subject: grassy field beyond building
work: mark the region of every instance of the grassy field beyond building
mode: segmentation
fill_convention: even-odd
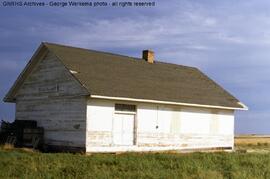
[[[235,145],[264,145],[269,145],[270,147],[270,135],[236,135],[235,138]]]
[[[42,153],[30,151],[25,151],[21,149],[6,149],[0,148],[0,178],[197,178],[235,178],[239,179],[254,178],[270,178],[270,153],[241,153],[237,152],[233,153],[188,153],[184,154],[162,153],[129,153],[114,155],[116,154],[95,154],[88,156],[78,154],[60,153],[56,154],[50,153]]]
[[[270,135],[239,135],[235,136],[235,140],[234,140],[236,148],[235,146],[235,149],[237,151],[253,152],[262,153],[270,153]]]

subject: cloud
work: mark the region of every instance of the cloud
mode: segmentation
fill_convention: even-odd
[[[19,70],[21,68],[21,64],[20,64],[16,61],[6,60],[2,60],[1,63],[0,70]]]
[[[74,8],[60,8],[27,9],[17,8],[1,9],[0,14],[2,18],[0,29],[0,76],[5,75],[8,71],[11,75],[7,79],[1,80],[0,97],[4,95],[11,82],[15,80],[17,75],[22,69],[41,41],[48,41],[82,47],[140,57],[142,49],[152,48],[156,53],[157,59],[168,62],[198,67],[240,99],[247,103],[251,108],[250,112],[243,112],[239,116],[242,127],[236,127],[240,132],[258,131],[266,124],[267,113],[270,112],[267,108],[270,99],[268,99],[269,79],[270,56],[269,52],[270,44],[270,14],[268,9],[270,2],[265,0],[259,2],[254,0],[248,1],[240,0],[236,2],[231,0],[226,1],[204,0],[174,0],[170,1],[158,1],[156,8],[126,8],[116,9],[112,8],[100,9]],[[263,124],[245,129],[246,121],[253,123],[253,118],[257,118],[255,114],[259,114]],[[5,106],[2,102],[0,106]]]

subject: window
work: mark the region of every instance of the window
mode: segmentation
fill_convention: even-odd
[[[115,104],[115,111],[128,112],[136,112],[136,106],[135,105],[125,104]]]

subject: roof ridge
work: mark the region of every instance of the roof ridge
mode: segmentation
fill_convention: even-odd
[[[47,45],[54,45],[67,48],[72,48],[76,49],[89,51],[92,52],[106,54],[110,55],[123,57],[128,58],[130,58],[132,60],[136,59],[137,60],[144,60],[141,58],[128,56],[126,55],[117,54],[115,53],[102,51],[96,50],[85,48],[72,46],[60,44],[48,42],[42,42],[43,44],[49,48]],[[190,68],[197,69],[199,68],[195,67],[179,64],[166,62],[158,60],[153,61],[155,62],[168,65],[174,65],[176,66]]]
[[[142,58],[133,57],[125,55],[118,54],[110,52],[108,52],[97,50],[89,49],[81,47],[77,47],[73,46],[65,45],[55,43],[47,42],[42,42],[43,44],[47,46],[48,45],[54,45],[63,47],[68,48],[72,48],[76,49],[89,51],[97,53],[107,54],[109,55],[118,56],[130,58],[135,59],[142,60]]]

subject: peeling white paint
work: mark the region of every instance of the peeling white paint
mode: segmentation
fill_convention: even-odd
[[[16,98],[16,120],[36,120],[39,126],[44,127],[46,144],[62,146],[79,147],[86,148],[86,152],[106,152],[129,151],[148,151],[169,150],[188,149],[211,148],[223,147],[228,148],[233,148],[234,140],[234,108],[228,108],[203,106],[199,105],[167,103],[160,101],[147,100],[143,101],[130,99],[114,98],[100,99],[104,97],[96,96],[86,97],[84,89],[74,78],[70,73],[53,54],[49,53],[42,59],[28,76],[18,91]],[[134,118],[131,126],[128,132],[132,131],[127,138],[123,129],[116,131],[117,119],[121,118],[125,115]],[[128,112],[124,111],[115,111],[114,107],[116,103],[121,104],[129,104],[136,105],[136,111]],[[118,141],[116,135],[121,135]],[[123,127],[123,119],[120,121]]]
[[[38,126],[44,127],[44,144],[66,146],[85,147],[86,139],[85,135],[86,127],[86,97],[80,95],[83,90],[79,84],[75,81],[70,73],[52,53],[48,53],[35,67],[30,75],[26,79],[19,90],[16,96],[16,120],[33,120],[37,121]]]
[[[88,102],[87,111],[87,128],[86,151],[89,152],[104,152],[127,151],[144,151],[167,150],[205,148],[215,148],[219,147],[228,148],[233,148],[233,137],[234,119],[233,110],[217,110],[217,113],[209,109],[202,108],[182,107],[176,106],[123,101],[94,99],[90,98]],[[137,106],[136,117],[136,121],[137,127],[135,131],[136,143],[132,146],[127,146],[115,145],[113,141],[113,121],[115,116],[114,107],[114,103],[122,103],[133,104]],[[100,126],[95,128],[91,127],[91,123],[94,126]]]

